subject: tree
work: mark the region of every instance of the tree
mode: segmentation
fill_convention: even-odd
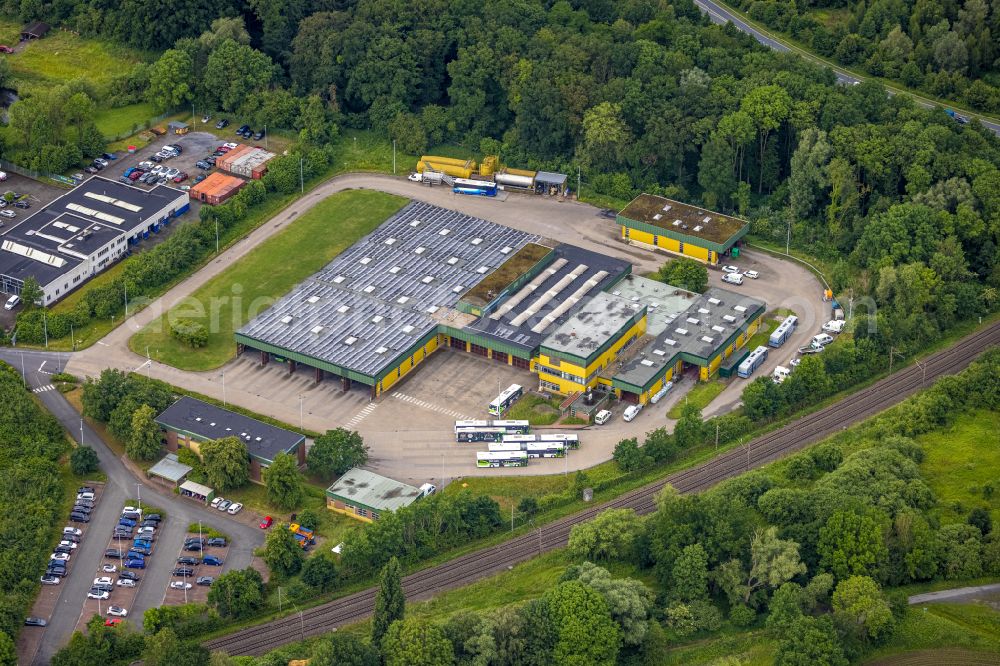
[[[668,261],[660,268],[656,276],[657,279],[670,285],[694,292],[700,293],[704,292],[708,285],[708,272],[705,264],[686,258],[681,258]]]
[[[265,542],[263,558],[272,572],[280,577],[286,577],[296,574],[302,568],[303,550],[289,529],[278,528],[268,531]]]
[[[203,77],[203,88],[211,99],[217,102],[220,108],[226,111],[234,111],[245,101],[256,93],[267,89],[273,77],[274,68],[270,58],[247,45],[238,43],[231,39],[226,39],[209,54]]]
[[[833,152],[824,132],[814,128],[808,128],[801,133],[798,146],[793,154],[791,162],[791,173],[788,180],[790,201],[789,208],[794,221],[808,217],[814,212],[825,187],[829,185],[826,168]]]
[[[317,437],[308,453],[306,462],[310,472],[324,478],[330,478],[341,475],[352,468],[364,465],[368,460],[368,449],[365,445],[359,433],[342,428],[337,428]]]
[[[756,128],[758,139],[758,152],[760,173],[758,183],[758,193],[763,192],[766,150],[771,133],[780,128],[782,124],[790,115],[792,107],[792,100],[785,89],[777,85],[754,87],[741,101],[740,110],[748,115]]]
[[[496,642],[493,636],[492,625],[486,616],[467,611],[462,611],[451,616],[443,626],[442,630],[446,638],[454,648],[455,663],[463,665],[484,664],[492,664],[497,662],[500,656],[497,651]]]
[[[21,292],[21,298],[26,310],[31,309],[42,303],[44,294],[36,278],[32,276],[27,276],[24,281]]]
[[[451,666],[454,662],[454,649],[440,628],[428,622],[414,618],[393,622],[386,633],[382,645],[383,660],[386,666]]]
[[[621,631],[610,616],[606,603],[599,593],[578,581],[559,583],[545,592],[543,599],[547,605],[550,619],[556,635],[553,657],[555,663],[572,666],[610,666],[615,663],[621,642]]]
[[[844,654],[835,629],[829,617],[816,618],[803,616],[794,621],[783,634],[783,638],[779,643],[775,659],[775,666],[847,666],[848,661]]]
[[[334,587],[338,578],[338,572],[335,563],[324,555],[318,555],[306,559],[302,567],[302,580],[305,584],[322,592],[328,591]]]
[[[622,118],[622,105],[605,101],[587,110],[583,117],[583,144],[580,151],[584,165],[596,167],[601,170],[610,170],[620,163],[631,142],[631,131]]]
[[[17,666],[18,658],[16,647],[12,638],[5,633],[0,632],[0,666]]]
[[[380,666],[381,662],[377,651],[364,643],[354,635],[343,632],[336,632],[329,634],[314,645],[309,662],[310,666]]]
[[[769,527],[763,530],[756,531],[751,541],[751,565],[746,585],[748,589],[744,601],[748,601],[751,594],[758,589],[774,589],[798,575],[806,572],[806,566],[799,559],[798,544],[793,541],[779,539],[777,527]]]
[[[619,442],[614,449],[613,458],[622,470],[626,472],[638,471],[647,467],[651,464],[652,460],[644,451],[640,449],[635,438],[629,438]]]
[[[838,511],[832,515],[821,529],[817,551],[821,559],[821,565],[832,573],[837,579],[842,580],[854,575],[869,575],[877,578],[888,553],[882,537],[882,527],[875,518],[867,514],[861,514],[851,511]]]
[[[862,630],[865,636],[875,641],[886,638],[892,633],[895,622],[890,608],[877,583],[868,576],[853,576],[838,583],[833,595],[833,607],[835,612],[847,618]]]
[[[246,446],[238,437],[227,437],[203,443],[200,447],[200,451],[204,466],[206,476],[209,483],[218,491],[222,492],[245,485],[249,480],[249,457]]]
[[[263,606],[265,601],[263,580],[259,572],[252,568],[226,572],[217,578],[209,590],[208,599],[209,604],[215,606],[221,616],[239,619],[247,617]]]
[[[167,627],[162,629],[155,634],[147,636],[145,641],[146,645],[142,655],[143,663],[152,666],[203,666],[208,660],[209,654],[207,650],[196,643],[181,641],[173,629]]]
[[[398,112],[390,123],[388,128],[389,138],[397,143],[399,150],[405,153],[419,155],[426,151],[428,142],[427,136],[420,118],[414,114],[406,112]]]
[[[584,559],[602,560],[615,559],[626,559],[631,556],[635,542],[641,528],[640,518],[630,509],[608,509],[591,520],[574,526],[571,530],[568,545],[574,556]]]
[[[191,83],[195,79],[193,74],[194,64],[190,54],[183,50],[167,49],[150,68],[149,86],[147,90],[147,99],[159,110],[175,109],[189,103],[194,98],[194,93]]]
[[[800,585],[790,582],[786,582],[775,591],[769,603],[766,625],[776,636],[783,636],[788,629],[803,615],[803,591]]]
[[[607,570],[588,561],[576,567],[572,567],[575,579],[598,592],[603,596],[612,617],[619,626],[622,632],[623,644],[630,646],[636,646],[642,644],[648,628],[649,613],[653,605],[653,595],[641,581],[626,578],[613,579]]]
[[[970,512],[967,521],[968,524],[979,529],[983,536],[989,535],[992,530],[992,519],[989,510],[982,507],[977,507]]]
[[[527,518],[533,517],[539,510],[538,502],[534,497],[529,496],[522,498],[518,504],[517,509],[518,513]]]
[[[133,460],[140,461],[146,461],[154,459],[160,451],[162,444],[160,426],[154,421],[158,413],[151,406],[143,404],[133,412],[131,422],[131,433],[125,447],[127,455]]]
[[[695,404],[685,401],[681,410],[681,415],[674,428],[673,436],[679,448],[684,449],[694,446],[703,442],[705,437],[705,428],[700,409]]]
[[[271,465],[265,470],[263,475],[269,501],[277,507],[288,510],[293,509],[298,506],[302,498],[302,478],[298,469],[296,456],[282,452],[276,455]]]
[[[75,448],[71,454],[70,459],[71,468],[74,474],[78,476],[82,476],[88,474],[97,470],[99,466],[99,460],[96,451],[91,447],[84,445],[80,445]]]
[[[376,597],[372,625],[372,644],[377,645],[381,644],[391,625],[398,620],[402,620],[405,613],[405,596],[402,589],[401,578],[401,568],[397,559],[393,556],[381,571],[379,590]]]
[[[708,557],[703,547],[699,544],[693,544],[685,547],[675,562],[671,574],[673,585],[672,596],[682,601],[690,601],[708,598]]]

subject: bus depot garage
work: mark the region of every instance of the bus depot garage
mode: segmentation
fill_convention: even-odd
[[[412,202],[236,333],[239,354],[258,353],[261,364],[282,362],[294,373],[301,365],[313,371],[317,382],[330,375],[339,378],[345,391],[363,385],[373,399],[395,385],[432,353],[446,346],[539,374],[539,389],[566,395],[599,389],[635,403],[646,403],[683,368],[697,366],[701,380],[716,374],[758,329],[765,303],[719,288],[700,295],[631,274],[630,263],[421,202]]]

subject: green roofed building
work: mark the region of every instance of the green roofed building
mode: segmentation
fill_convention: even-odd
[[[621,228],[622,238],[628,242],[694,259],[713,265],[717,264],[722,256],[733,253],[733,247],[749,232],[749,223],[740,219],[655,195],[641,194],[616,216],[616,222]]]
[[[351,468],[326,490],[328,509],[361,520],[370,522],[378,519],[381,513],[396,510],[407,506],[422,496],[421,490],[410,485],[358,468]]]

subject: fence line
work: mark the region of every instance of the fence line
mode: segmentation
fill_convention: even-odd
[[[147,130],[157,124],[176,114],[178,111],[169,111],[144,121],[141,125],[137,124],[131,129],[112,137],[105,137],[109,143],[126,139],[143,130]]]

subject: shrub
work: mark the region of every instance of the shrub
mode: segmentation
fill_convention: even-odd
[[[208,332],[202,324],[189,319],[181,319],[171,323],[171,335],[182,342],[194,348],[199,348],[205,346],[208,341]]]

